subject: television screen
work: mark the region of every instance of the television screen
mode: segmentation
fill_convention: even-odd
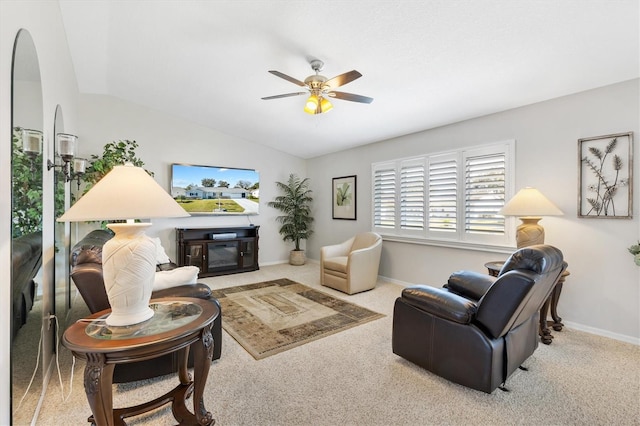
[[[171,193],[172,197],[190,214],[203,215],[255,215],[259,213],[259,174],[257,170],[181,164],[172,164]]]

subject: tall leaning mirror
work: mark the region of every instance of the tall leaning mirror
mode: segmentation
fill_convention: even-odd
[[[53,225],[55,232],[55,243],[54,279],[55,287],[54,291],[55,297],[55,313],[59,323],[60,331],[66,329],[66,322],[71,303],[71,293],[69,271],[70,223],[56,222],[55,219]],[[61,167],[56,167],[51,169],[54,176],[54,198],[55,218],[60,217],[70,205],[70,194],[68,182]],[[54,157],[57,164],[61,154],[59,151],[60,147],[57,141],[58,135],[63,134],[64,130],[64,121],[62,107],[58,104],[55,111],[54,130],[53,134],[56,139],[53,144],[54,150]]]
[[[11,289],[12,306],[11,319],[12,419],[13,424],[30,424],[42,393],[43,374],[42,369],[43,362],[42,355],[36,372],[42,316],[42,288],[36,283],[41,283],[42,249],[42,238],[43,126],[43,111],[42,88],[38,58],[33,40],[29,32],[23,29],[17,34],[14,46],[12,68],[12,192],[11,196],[12,208],[12,252]],[[31,380],[34,376],[28,394],[23,398]]]

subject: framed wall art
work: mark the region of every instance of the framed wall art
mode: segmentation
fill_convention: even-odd
[[[628,219],[632,218],[632,169],[633,132],[627,132],[602,136],[578,139],[579,175],[578,218],[621,218]]]
[[[333,178],[332,195],[332,209],[333,219],[356,220],[357,216],[356,205],[356,175]]]

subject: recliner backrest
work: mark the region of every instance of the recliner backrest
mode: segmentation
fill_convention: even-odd
[[[540,309],[549,296],[560,276],[567,266],[564,261],[562,252],[558,249],[552,246],[546,245],[536,245],[521,249],[514,253],[505,263],[500,273],[503,274],[511,270],[517,270],[528,269],[541,275],[540,279],[544,282],[535,286],[529,296],[530,302],[521,313],[521,320],[516,320],[516,325],[524,321]]]
[[[529,319],[537,312],[548,297],[565,266],[561,251],[554,247],[543,245],[539,245],[520,249],[509,258],[503,267],[498,278],[478,303],[476,322],[488,333],[494,338],[501,336]]]

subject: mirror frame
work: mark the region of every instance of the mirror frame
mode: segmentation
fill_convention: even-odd
[[[31,310],[26,309],[25,316],[33,318],[22,325],[14,335],[15,319],[13,281],[16,277],[12,259],[11,274],[10,362],[11,366],[11,418],[13,423],[36,420],[39,403],[44,394],[43,386],[45,378],[43,365],[49,365],[52,354],[43,353],[39,366],[36,355],[43,349],[39,341],[44,303],[36,304],[38,296],[37,285],[32,298],[33,305]],[[44,112],[41,71],[36,46],[32,36],[28,30],[20,29],[15,36],[12,55],[11,84],[11,172],[13,181],[15,162],[13,136],[14,129],[17,125],[34,127],[39,130],[44,130]],[[26,85],[21,89],[18,81],[28,80],[37,82],[38,88],[34,83],[33,104],[26,109],[19,102],[21,91],[24,99]],[[44,183],[43,159],[46,151],[43,137],[40,155],[31,164],[39,172],[40,182]],[[35,379],[36,367],[41,371],[41,380],[33,380],[29,393],[25,393],[28,387],[22,388],[22,383],[28,382],[32,372]],[[16,377],[19,368],[22,376],[20,383],[20,395],[16,394],[18,390]],[[12,230],[13,226],[14,199],[12,183],[11,206]],[[13,260],[14,245],[12,244],[11,252]],[[41,306],[41,311],[37,312],[36,306]],[[44,251],[41,237],[41,253]],[[27,336],[27,331],[36,336]],[[39,274],[43,270],[41,261]],[[22,406],[24,393],[24,401],[28,405]],[[23,65],[29,61],[28,67]],[[43,214],[41,206],[41,222]],[[40,223],[41,231],[44,223]],[[19,73],[24,73],[21,79]],[[43,189],[41,184],[41,199]],[[27,109],[30,114],[25,115]],[[45,289],[39,288],[44,293]],[[23,78],[28,74],[28,78]]]

